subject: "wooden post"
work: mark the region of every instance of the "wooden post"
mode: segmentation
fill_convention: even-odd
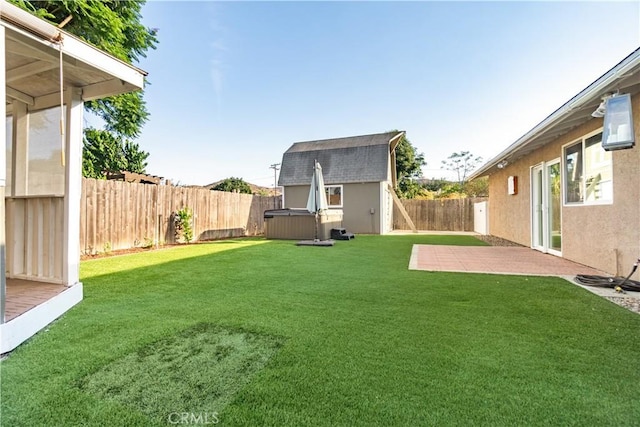
[[[4,179],[1,186],[0,184],[0,216],[2,219],[2,223],[0,227],[0,324],[4,323],[5,315],[6,284],[5,247],[5,192]],[[0,31],[0,36],[4,42],[4,36]],[[4,87],[4,83],[0,82],[3,87]],[[3,52],[2,48],[0,52]],[[4,107],[0,108],[4,110]],[[1,147],[4,144],[0,144]],[[3,140],[4,136],[2,136]]]
[[[6,130],[0,134],[0,216],[1,220],[0,229],[0,324],[4,323],[5,313],[6,285],[5,250],[5,196],[6,174]],[[0,99],[4,101],[0,103],[0,119],[4,120],[6,125],[6,104],[4,100],[6,99],[5,64],[5,31],[4,26],[0,26]]]
[[[83,103],[80,90],[76,88],[67,91],[66,104],[65,155],[66,159],[65,166],[64,224],[63,243],[63,284],[69,286],[79,283],[80,245],[80,207],[82,174],[81,170],[83,130]]]
[[[402,203],[395,192],[394,188],[389,184],[388,187],[391,194],[394,202],[396,205],[411,229],[414,233],[417,233],[417,230],[413,222],[407,212]]]
[[[28,166],[29,118],[26,104],[20,101],[14,100],[12,103],[13,126],[12,147],[12,176],[11,183],[12,187],[11,196],[22,196],[27,195],[28,185]]]

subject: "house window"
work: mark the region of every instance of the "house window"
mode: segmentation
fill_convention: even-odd
[[[565,187],[565,204],[587,204],[611,202],[613,198],[613,188],[612,157],[611,152],[605,151],[602,147],[602,131],[594,135],[585,137],[565,147],[563,155],[564,161]]]
[[[341,208],[343,203],[342,197],[343,193],[343,185],[336,185],[332,186],[325,186],[325,191],[329,208]]]

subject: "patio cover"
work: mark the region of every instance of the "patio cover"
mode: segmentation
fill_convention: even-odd
[[[66,115],[63,141],[66,153],[65,176],[65,186],[62,223],[64,231],[60,245],[63,261],[63,283],[71,288],[52,300],[4,324],[5,282],[5,227],[6,143],[6,130],[0,133],[0,266],[2,272],[0,279],[0,352],[9,351],[34,334],[82,299],[82,286],[79,280],[79,228],[80,214],[83,102],[142,89],[146,73],[90,45],[74,36],[4,0],[0,0],[0,95],[6,101],[0,104],[0,118],[12,113],[16,117],[27,117],[30,112],[50,108],[64,103]],[[13,129],[18,148],[28,143],[28,135],[24,129]]]
[[[87,101],[138,90],[143,88],[146,73],[92,46],[72,35],[36,17],[4,0],[0,0],[0,18],[5,30],[6,72],[6,100],[16,99],[25,103],[33,110],[51,107],[60,103],[60,46],[62,46],[64,84],[65,88],[73,87],[82,89],[82,101]]]

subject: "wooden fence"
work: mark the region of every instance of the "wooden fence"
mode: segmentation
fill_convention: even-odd
[[[488,200],[487,198],[466,198],[464,199],[422,200],[407,199],[401,200],[404,207],[418,230],[447,231],[473,231],[474,227],[474,204],[480,202]],[[407,230],[410,228],[404,219],[397,207],[394,206],[394,229],[403,230]]]
[[[81,251],[86,254],[157,244],[165,244],[175,243],[173,216],[180,209],[187,207],[193,211],[193,230],[194,240],[205,240],[263,234],[264,230],[263,212],[268,209],[281,208],[281,197],[272,197],[213,191],[197,188],[176,187],[164,185],[153,185],[90,179],[83,179],[81,206],[81,224],[80,237]]]

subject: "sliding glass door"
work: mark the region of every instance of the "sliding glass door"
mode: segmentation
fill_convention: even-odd
[[[531,170],[531,189],[532,247],[543,252],[561,255],[562,246],[561,219],[561,178],[560,159],[534,166]]]
[[[532,248],[539,250],[544,251],[544,226],[543,189],[543,168],[541,164],[532,168],[532,184],[531,188],[532,194]]]

